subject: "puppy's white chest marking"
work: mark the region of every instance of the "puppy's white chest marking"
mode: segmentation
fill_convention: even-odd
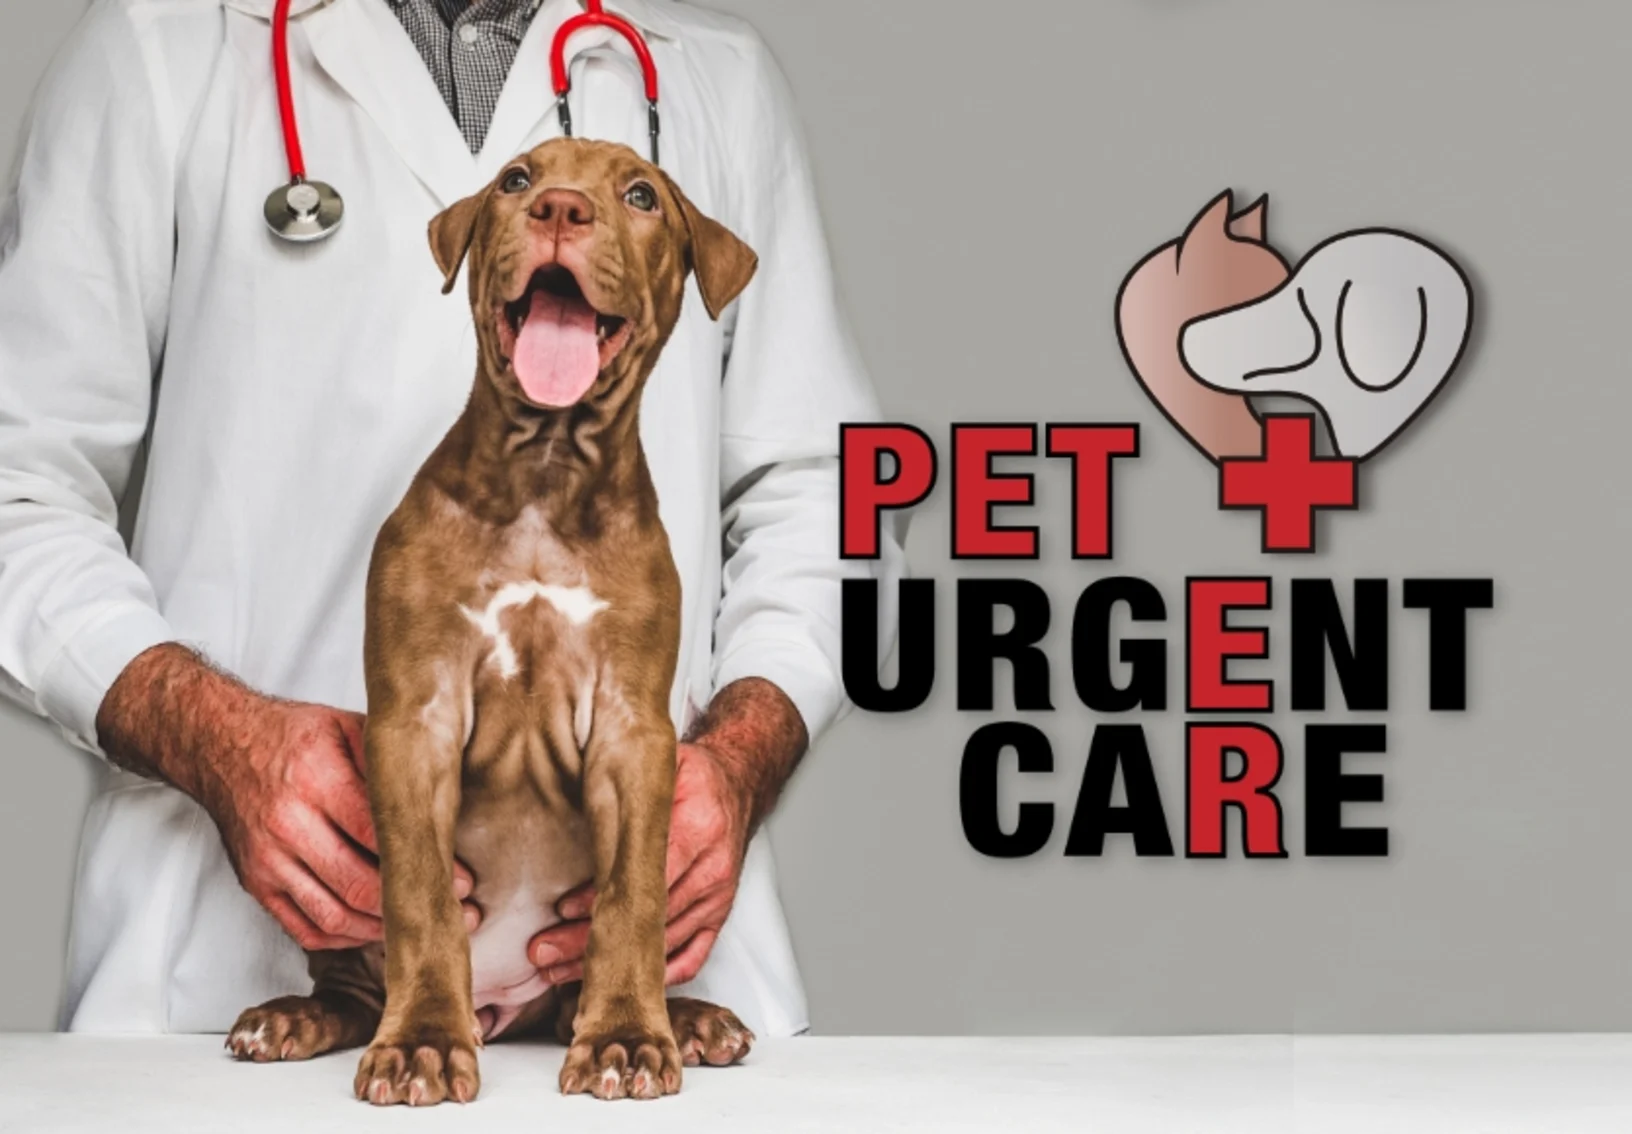
[[[506,610],[540,599],[550,604],[573,626],[583,626],[609,605],[585,585],[567,586],[530,581],[505,583],[492,597],[485,608],[479,611],[461,605],[461,611],[492,643],[490,658],[504,678],[512,677],[520,668],[513,645],[501,624],[501,617]]]

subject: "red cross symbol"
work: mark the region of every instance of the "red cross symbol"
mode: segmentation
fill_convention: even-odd
[[[1257,508],[1263,512],[1263,552],[1314,552],[1316,509],[1353,509],[1357,507],[1357,462],[1348,459],[1317,457],[1314,450],[1313,415],[1267,415],[1264,420],[1265,432],[1264,456],[1257,458],[1223,458],[1220,463],[1220,507],[1226,509]]]

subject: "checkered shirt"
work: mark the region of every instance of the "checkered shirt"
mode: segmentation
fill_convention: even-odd
[[[524,34],[541,0],[389,0],[398,18],[422,56],[473,154],[479,151],[487,133],[499,96]]]

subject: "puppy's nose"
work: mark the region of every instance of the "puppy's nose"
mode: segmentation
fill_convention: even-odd
[[[594,203],[584,194],[576,190],[561,188],[553,188],[544,191],[533,203],[531,213],[534,218],[562,230],[563,234],[574,229],[581,229],[593,224],[596,214]]]

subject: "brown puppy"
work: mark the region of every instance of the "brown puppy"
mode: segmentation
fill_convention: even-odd
[[[745,288],[757,265],[751,249],[695,208],[662,172],[622,145],[557,139],[515,160],[484,190],[434,219],[429,239],[450,291],[465,256],[479,345],[479,368],[467,408],[423,466],[375,544],[366,594],[367,775],[380,850],[385,946],[311,956],[313,996],[283,998],[244,1013],[227,1041],[241,1059],[295,1059],[372,1040],[355,1077],[356,1095],[378,1104],[471,1100],[478,1090],[476,1048],[485,1037],[553,1025],[570,1046],[559,1078],[562,1091],[647,1099],[679,1089],[682,1062],[731,1062],[745,1054],[753,1037],[729,1011],[696,1001],[664,1000],[665,861],[677,739],[667,711],[678,651],[679,584],[638,433],[640,392],[679,316],[689,269],[712,318]],[[555,919],[555,901],[591,877],[597,889],[580,995],[549,992],[525,958],[528,939]],[[455,854],[471,868],[485,921],[469,939],[451,886]]]

